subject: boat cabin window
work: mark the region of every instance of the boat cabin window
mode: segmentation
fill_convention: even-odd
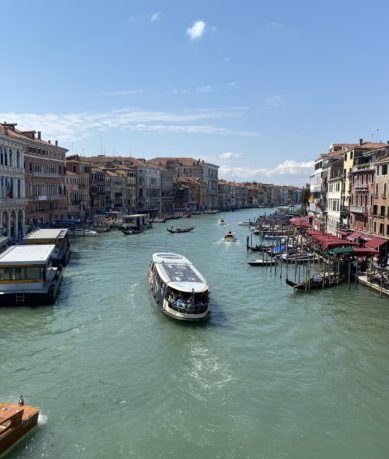
[[[6,267],[0,268],[0,281],[28,280],[41,280],[44,276],[45,270],[44,266],[32,266],[24,267],[16,266],[14,267]]]

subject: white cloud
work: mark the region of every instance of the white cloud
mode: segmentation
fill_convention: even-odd
[[[230,89],[239,89],[239,85],[234,81],[232,81],[225,84],[226,89],[227,88]]]
[[[207,85],[199,87],[196,90],[197,93],[202,94],[209,93],[213,90],[211,85]]]
[[[220,159],[230,160],[228,159],[237,159],[241,157],[242,155],[241,153],[227,152],[223,153],[218,156]]]
[[[191,40],[195,40],[201,38],[205,32],[206,28],[206,23],[202,20],[198,20],[193,23],[192,27],[188,28],[186,32],[189,36]]]
[[[282,179],[285,184],[286,181],[296,183],[306,182],[314,166],[314,161],[300,162],[292,160],[285,160],[272,168],[262,168],[238,167],[222,165],[219,170],[219,177],[226,178],[232,180],[252,180],[268,182],[278,182]]]
[[[65,114],[58,114],[16,113],[12,112],[6,113],[0,113],[0,119],[18,123],[19,127],[24,130],[41,129],[45,138],[57,139],[64,142],[75,141],[85,137],[89,137],[99,132],[115,129],[120,129],[132,132],[175,133],[202,134],[248,136],[258,136],[257,132],[235,130],[214,124],[213,121],[243,116],[245,108],[230,108],[221,110],[217,109],[210,109],[194,110],[187,112],[164,112],[126,109],[106,112],[85,112]]]
[[[284,105],[285,101],[285,98],[281,96],[277,95],[275,95],[273,96],[267,97],[265,100],[265,105],[269,107],[276,108],[281,107],[279,106]]]
[[[122,96],[135,95],[144,94],[145,91],[142,89],[133,89],[135,90],[130,90],[112,91],[102,92],[101,95],[108,96]]]
[[[161,13],[157,12],[156,12],[150,17],[150,21],[154,23],[159,21],[161,17]]]

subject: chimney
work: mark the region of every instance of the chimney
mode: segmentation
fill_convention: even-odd
[[[41,131],[39,131],[37,132],[38,138],[38,140],[41,140]]]
[[[55,140],[55,146],[58,146],[58,140]]]
[[[363,138],[360,138],[359,141],[359,145],[362,146],[363,144]]]
[[[48,144],[51,144],[51,140],[48,140]]]

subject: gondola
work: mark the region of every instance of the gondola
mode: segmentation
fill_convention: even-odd
[[[178,233],[187,233],[193,230],[196,227],[180,228],[175,228],[174,230],[173,225],[171,228],[167,228],[167,230],[168,232],[173,234]]]
[[[258,245],[254,246],[247,246],[247,249],[251,251],[262,252],[268,252],[272,249],[271,248],[270,246],[261,245]]]
[[[128,235],[140,234],[142,231],[142,230],[134,228],[128,228],[122,227],[121,230],[123,234]]]
[[[247,263],[251,266],[260,267],[272,266],[276,264],[276,260],[272,259],[265,260],[259,259],[251,261],[250,261]]]
[[[311,290],[315,290],[332,287],[346,281],[348,277],[342,277],[337,280],[330,280],[327,275],[324,277],[319,275],[315,275],[310,279],[305,282],[299,283],[294,282],[286,278],[286,283],[290,286],[297,290],[306,291]]]

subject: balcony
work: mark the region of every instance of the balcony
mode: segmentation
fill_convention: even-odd
[[[29,172],[27,170],[26,175],[31,175],[37,177],[45,177],[56,178],[60,178],[64,177],[64,174],[62,174],[51,172],[39,172],[37,171]]]
[[[26,203],[26,199],[24,198],[0,198],[0,205],[5,206],[14,206],[25,205]]]
[[[357,191],[368,191],[369,187],[369,185],[361,182],[358,182],[354,183],[354,189]]]
[[[36,195],[36,200],[41,201],[50,201],[54,200],[65,199],[65,196],[57,195],[38,195],[37,197]]]
[[[350,206],[350,212],[352,213],[365,214],[366,212],[366,207],[364,206]]]
[[[366,172],[372,172],[374,171],[374,167],[369,163],[365,163],[367,164],[361,164],[353,166],[351,170],[351,173]]]

